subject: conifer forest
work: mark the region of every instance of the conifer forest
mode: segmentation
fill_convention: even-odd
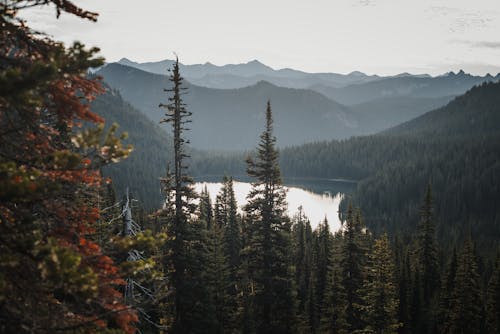
[[[171,28],[158,43],[170,59],[157,62],[111,61],[102,57],[110,51],[64,39],[78,30],[104,38],[113,23],[87,7],[88,0],[0,0],[0,333],[129,333],[192,333],[467,334],[500,333],[500,74],[452,72],[441,75],[368,75],[357,71],[347,74],[307,72],[287,68],[276,70],[255,60],[240,65],[183,64],[186,51],[173,55],[168,39],[194,22]],[[123,34],[132,41],[128,49],[115,42],[116,53],[134,49],[132,31],[142,29],[139,16],[155,15],[154,2],[113,1],[117,21],[122,7],[134,5],[132,20]],[[292,190],[297,188],[318,203],[329,203],[328,213],[318,206],[290,206]],[[350,11],[374,10],[382,1],[353,1]],[[460,32],[479,22],[464,14],[453,29]],[[498,40],[481,49],[500,58]],[[164,20],[185,13],[166,0],[172,12],[165,13]],[[190,35],[202,55],[206,42]],[[477,29],[496,22],[492,13]],[[431,7],[442,20],[444,7]],[[470,50],[480,49],[479,42],[470,42]],[[466,41],[453,42],[454,47],[463,47]],[[243,185],[250,190],[240,195]],[[305,60],[314,63],[315,55]]]

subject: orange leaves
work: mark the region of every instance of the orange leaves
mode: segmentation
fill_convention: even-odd
[[[126,333],[133,334],[136,330],[132,323],[137,323],[139,319],[138,318],[137,313],[134,311],[130,311],[128,312],[120,312],[117,316],[115,320],[119,327],[123,329]]]

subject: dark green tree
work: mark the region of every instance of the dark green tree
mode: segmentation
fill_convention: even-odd
[[[158,105],[166,110],[165,117],[159,122],[164,123],[170,123],[173,131],[174,159],[173,163],[174,167],[170,185],[172,187],[166,192],[173,197],[167,201],[173,207],[164,209],[172,211],[173,215],[172,219],[167,221],[168,248],[170,265],[169,266],[169,280],[171,284],[173,297],[173,322],[172,333],[185,333],[191,331],[193,322],[190,318],[196,306],[190,303],[196,302],[195,290],[192,286],[194,274],[189,271],[194,268],[193,261],[199,261],[193,255],[191,242],[199,242],[194,238],[196,233],[200,232],[197,227],[189,226],[189,218],[196,208],[192,201],[195,196],[192,186],[193,180],[187,173],[186,157],[188,157],[185,146],[186,142],[183,136],[186,124],[190,122],[189,118],[191,114],[185,107],[182,96],[186,88],[183,87],[183,79],[180,73],[178,59],[176,59],[169,77],[172,87],[164,90],[172,95],[168,97],[168,103]]]
[[[481,293],[480,278],[477,269],[477,265],[474,253],[474,249],[472,241],[468,238],[465,242],[458,260],[458,263],[452,296],[447,323],[444,329],[443,333],[464,334],[473,334],[482,332],[483,324],[483,305]]]
[[[486,322],[488,333],[500,333],[500,252],[497,256],[493,273],[490,278],[487,291],[486,308]]]
[[[312,304],[313,310],[313,320],[311,325],[314,331],[320,328],[321,314],[323,313],[324,309],[328,307],[326,299],[327,291],[330,287],[328,285],[329,271],[332,265],[332,237],[327,219],[325,218],[315,231],[314,250],[314,303]]]
[[[248,157],[247,162],[248,166],[247,171],[248,175],[255,178],[245,207],[245,211],[249,220],[249,237],[246,254],[248,258],[248,272],[254,292],[253,303],[253,309],[257,332],[262,333],[290,333],[295,331],[295,306],[293,276],[291,268],[291,225],[289,219],[286,215],[286,192],[282,182],[280,170],[278,163],[278,152],[275,147],[276,139],[273,135],[273,121],[270,101],[266,109],[266,127],[260,138],[260,142],[257,149],[257,155],[255,159]]]
[[[383,234],[380,238],[376,240],[370,258],[370,263],[365,282],[365,290],[366,292],[364,306],[363,310],[367,325],[365,331],[370,333],[385,334],[396,334],[399,326],[397,315],[398,302],[396,285],[394,281],[395,270],[393,253],[388,240],[387,234]]]
[[[367,261],[366,237],[363,225],[359,214],[355,214],[351,204],[349,204],[346,220],[344,224],[344,232],[340,263],[342,284],[345,295],[345,312],[346,332],[352,332],[362,330],[364,326],[361,309],[364,303],[362,291],[365,273],[365,268]]]
[[[297,290],[297,311],[299,323],[299,331],[306,332],[310,332],[311,330],[309,319],[311,304],[310,298],[312,283],[312,270],[313,262],[312,255],[313,249],[312,231],[309,220],[304,214],[302,207],[299,207],[297,212],[292,219],[293,246],[294,252],[295,282]]]
[[[213,222],[213,211],[211,199],[206,186],[202,189],[202,190],[199,196],[200,203],[199,204],[198,211],[199,209],[199,214],[198,218],[203,221],[204,221],[206,225],[208,230],[210,230]]]
[[[422,321],[423,330],[427,333],[432,332],[435,325],[435,321],[434,317],[437,306],[436,293],[440,286],[440,277],[439,270],[438,251],[436,238],[435,225],[433,221],[433,202],[431,186],[430,183],[427,188],[422,206],[420,212],[421,219],[418,228],[418,235],[416,245],[416,249],[418,264],[420,275],[420,283],[422,287],[422,292],[423,302],[421,311],[423,316]]]

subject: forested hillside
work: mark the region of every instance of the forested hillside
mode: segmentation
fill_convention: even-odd
[[[158,181],[159,176],[166,172],[167,162],[173,155],[172,145],[164,145],[164,143],[171,143],[172,139],[167,133],[123,100],[117,91],[107,88],[105,93],[98,96],[92,104],[93,111],[106,119],[106,127],[116,122],[120,127],[120,131],[125,131],[128,135],[124,142],[132,144],[134,148],[129,157],[119,165],[111,165],[104,167],[103,174],[112,178],[113,185],[119,196],[123,195],[128,186],[133,197],[141,201],[142,205],[148,209],[156,208],[160,204],[162,195]]]
[[[496,239],[500,238],[499,222],[500,214],[495,204],[500,196],[500,121],[500,83],[487,83],[472,89],[464,95],[455,99],[445,107],[430,112],[414,120],[377,135],[353,138],[346,140],[314,143],[282,149],[280,161],[284,175],[290,177],[344,178],[359,180],[357,190],[352,198],[346,200],[345,204],[351,200],[363,210],[367,225],[376,231],[399,231],[412,232],[416,226],[423,184],[431,183],[434,187],[439,237],[447,241],[462,239],[469,230],[481,241],[481,248],[495,252]],[[215,170],[225,169],[236,175],[244,173],[244,165],[234,163],[244,156],[235,154],[210,160],[206,169],[197,171],[210,175]],[[228,167],[223,165],[228,161]]]

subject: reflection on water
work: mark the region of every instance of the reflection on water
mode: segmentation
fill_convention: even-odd
[[[333,232],[340,228],[340,221],[338,215],[338,208],[343,195],[351,192],[355,188],[355,183],[342,181],[330,180],[311,180],[285,179],[287,193],[288,211],[290,216],[294,215],[297,211],[298,207],[302,206],[304,212],[311,222],[313,229],[326,217]],[[236,199],[240,210],[247,202],[246,197],[251,188],[251,183],[234,181],[234,187]],[[213,202],[222,185],[220,182],[197,182],[194,187],[198,193],[206,186]]]

